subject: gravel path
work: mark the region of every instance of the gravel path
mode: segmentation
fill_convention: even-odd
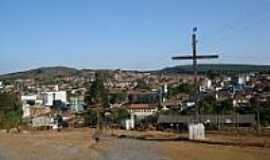
[[[4,149],[4,148],[1,144],[0,147],[0,160],[7,160],[8,158],[8,156],[5,150]]]
[[[142,159],[149,160],[167,160],[167,158],[166,157],[162,155],[161,151],[160,151],[157,146],[156,148],[157,142],[153,142],[130,139],[112,139],[114,140],[110,140],[111,146],[108,150],[104,151],[101,155],[100,160],[144,160]]]

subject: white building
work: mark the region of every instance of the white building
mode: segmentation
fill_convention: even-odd
[[[62,103],[67,104],[67,95],[66,91],[58,91],[54,92],[46,92],[42,93],[44,97],[44,105],[48,106],[52,106],[54,101],[57,100],[61,101]]]
[[[21,97],[21,101],[26,104],[30,102],[30,101],[35,104],[38,105],[43,105],[43,98],[37,95],[24,95],[22,96]]]
[[[225,78],[224,76],[224,81],[227,82],[233,81],[232,80],[232,78],[228,76],[226,76]]]
[[[30,118],[31,114],[31,105],[29,104],[35,105],[37,99],[37,95],[23,95],[22,97],[21,95],[22,107],[23,113],[22,117],[25,118]]]
[[[128,107],[128,109],[129,113],[134,115],[138,117],[143,117],[152,115],[158,111],[158,108],[156,106],[152,106],[148,104],[130,104]]]
[[[28,104],[23,104],[22,108],[23,112],[23,113],[22,117],[25,118],[30,118],[31,114],[31,106]]]
[[[23,102],[32,101],[36,101],[37,99],[37,95],[25,95],[21,96],[22,103]]]
[[[239,76],[238,79],[238,84],[240,85],[244,85],[246,82],[246,77],[244,76]]]
[[[59,91],[59,87],[60,86],[56,85],[55,84],[54,91]]]
[[[134,129],[135,127],[135,118],[133,114],[131,114],[131,119],[127,119],[125,122],[125,126],[126,130]]]
[[[82,97],[71,97],[70,100],[70,107],[71,111],[75,112],[79,112],[84,111],[84,102]]]
[[[247,82],[250,82],[251,80],[250,74],[249,76],[248,74],[245,78],[246,83]]]
[[[203,124],[201,123],[197,123],[199,124],[189,124],[188,128],[189,130],[189,139],[192,140],[205,140],[205,128]]]
[[[209,79],[207,79],[203,81],[200,87],[200,91],[206,91],[212,88],[212,81]]]

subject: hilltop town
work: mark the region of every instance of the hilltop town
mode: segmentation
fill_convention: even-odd
[[[56,119],[56,114],[60,116],[64,119],[66,126],[81,126],[96,125],[87,123],[85,115],[97,107],[93,104],[89,103],[86,99],[87,94],[95,94],[89,93],[89,89],[95,80],[96,73],[102,73],[104,80],[103,82],[107,92],[107,112],[125,112],[124,117],[119,117],[118,126],[125,127],[124,122],[131,115],[136,116],[136,127],[141,127],[146,128],[152,126],[162,128],[166,127],[173,128],[163,124],[161,119],[162,115],[194,115],[196,111],[194,99],[194,78],[192,74],[184,73],[181,74],[177,73],[145,72],[118,70],[85,70],[81,71],[65,67],[50,67],[48,68],[41,68],[29,71],[12,74],[4,75],[0,84],[1,90],[1,94],[11,93],[18,97],[21,104],[22,113],[21,117],[23,121],[32,127],[48,127],[53,126],[54,121],[49,121],[50,118]],[[270,121],[268,114],[270,110],[268,106],[270,96],[269,92],[270,82],[270,74],[265,72],[234,74],[221,74],[211,71],[199,75],[199,96],[200,114],[205,115],[218,115],[238,113],[240,115],[252,115],[249,121],[243,121],[239,120],[238,125],[256,128],[258,124],[255,118],[259,111],[261,115],[260,124],[266,127]],[[233,118],[228,122],[221,122],[225,126],[229,126],[235,123]],[[183,129],[187,121],[180,122]],[[173,121],[165,123],[178,123]],[[48,119],[47,123],[43,122]],[[38,124],[42,122],[45,124]]]
[[[270,31],[270,1],[265,0],[253,1],[240,0],[232,1],[179,1],[175,0],[167,1],[158,0],[112,1],[79,0],[73,1],[59,0],[55,1],[13,0],[0,0],[0,7],[0,84],[0,160],[180,160],[270,160],[270,60],[269,51]]]
[[[86,159],[90,158],[97,159],[118,159],[122,157],[156,159],[162,157],[174,160],[179,159],[179,153],[186,154],[185,148],[195,152],[203,151],[205,154],[185,156],[187,160],[198,156],[207,159],[211,158],[211,153],[222,159],[226,153],[228,159],[248,156],[252,159],[257,159],[259,154],[261,159],[268,159],[270,142],[268,137],[269,129],[270,75],[268,71],[233,73],[221,73],[211,70],[198,75],[198,98],[196,103],[195,95],[194,76],[187,72],[183,73],[152,71],[146,72],[118,70],[80,70],[64,67],[48,67],[22,72],[2,75],[0,83],[0,111],[1,115],[0,128],[0,140],[3,146],[12,148],[16,145],[16,150],[7,150],[0,145],[0,158],[7,159],[22,159],[37,158],[52,159],[56,158],[69,159],[75,158]],[[203,130],[194,131],[190,130],[190,125],[199,122],[203,125]],[[237,146],[249,146],[251,149],[243,149]],[[226,146],[235,146],[229,150]],[[47,156],[43,156],[44,153],[51,153]],[[27,147],[20,145],[28,143]],[[98,128],[103,128],[101,133]],[[102,141],[97,143],[97,138]],[[197,115],[199,110],[199,121]],[[125,145],[125,149],[120,148]],[[145,152],[143,157],[141,152]],[[110,154],[110,158],[105,156]],[[57,155],[54,154],[57,149]],[[191,136],[195,133],[195,137]],[[51,149],[53,145],[55,149]]]

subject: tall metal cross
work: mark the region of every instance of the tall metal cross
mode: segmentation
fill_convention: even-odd
[[[193,28],[192,39],[192,47],[193,55],[189,56],[180,56],[172,57],[173,60],[193,60],[193,69],[194,79],[195,91],[194,95],[195,99],[195,104],[196,110],[197,120],[200,121],[199,118],[199,108],[197,102],[198,104],[198,91],[197,72],[197,60],[202,59],[217,59],[218,57],[218,55],[197,55],[197,45],[196,45],[198,42],[196,38],[197,27],[195,27]]]

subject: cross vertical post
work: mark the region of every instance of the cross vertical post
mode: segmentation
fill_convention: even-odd
[[[199,114],[198,99],[198,86],[197,73],[198,75],[197,70],[197,57],[196,59],[197,54],[197,50],[196,43],[197,45],[196,34],[197,28],[195,28],[197,27],[193,28],[192,39],[192,43],[193,59],[193,65],[194,81],[195,90],[194,93],[194,98],[196,110],[196,118],[198,122],[200,121]]]
[[[194,81],[195,91],[193,97],[194,95],[194,100],[196,111],[196,113],[197,121],[200,122],[199,111],[198,100],[199,94],[198,94],[199,92],[197,74],[198,76],[197,65],[197,60],[200,59],[214,59],[218,58],[218,55],[214,54],[215,55],[197,55],[197,41],[196,37],[197,27],[195,27],[193,28],[192,39],[192,52],[193,50],[192,56],[180,56],[172,57],[173,60],[193,60],[193,71]]]
[[[196,48],[197,39],[196,41],[196,30],[198,30],[194,28],[193,30],[192,37],[192,43],[193,57],[193,70],[195,77],[197,74],[197,62],[196,55],[197,57],[196,53],[197,49]]]

